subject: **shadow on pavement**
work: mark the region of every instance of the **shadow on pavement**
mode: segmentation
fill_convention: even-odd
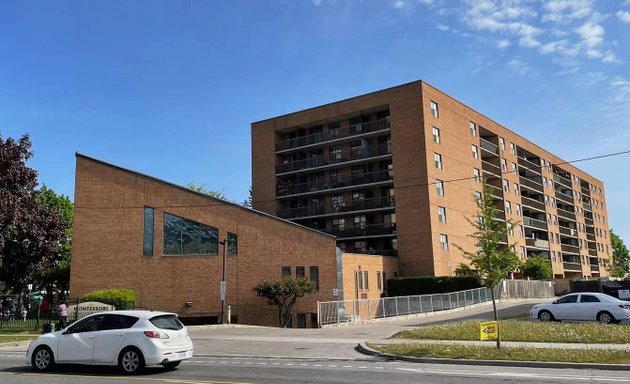
[[[149,376],[158,374],[162,374],[166,372],[177,371],[177,369],[172,370],[168,370],[160,366],[154,367],[147,367],[139,373],[134,375],[126,375],[120,371],[117,367],[111,366],[95,366],[68,364],[60,364],[55,366],[51,371],[41,372],[42,373],[63,376],[65,375],[72,376],[82,375],[81,376],[127,376],[132,377],[145,376]],[[21,373],[40,373],[40,372],[29,366],[25,365],[23,366],[0,369],[0,372]]]

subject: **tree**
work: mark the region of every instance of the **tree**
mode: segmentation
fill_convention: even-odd
[[[252,191],[252,187],[250,186],[249,190],[249,194],[247,198],[243,201],[242,205],[247,208],[252,208],[253,204]]]
[[[313,293],[317,289],[315,283],[309,281],[304,278],[296,278],[286,277],[278,280],[264,280],[259,282],[253,289],[259,297],[266,299],[270,305],[276,305],[279,311],[278,314],[280,323],[282,327],[287,327],[291,319],[292,313],[292,309],[298,298]]]
[[[470,268],[470,266],[464,263],[460,263],[456,269],[455,270],[455,275],[458,276],[478,276],[477,272],[474,270]]]
[[[70,198],[64,195],[58,195],[44,184],[37,192],[37,198],[45,207],[56,210],[63,220],[65,227],[65,236],[61,244],[61,248],[58,256],[49,267],[43,271],[40,275],[33,277],[37,280],[45,287],[47,291],[51,291],[54,284],[61,292],[69,290],[70,266],[73,233],[72,226],[74,211],[74,206]]]
[[[56,210],[45,206],[37,197],[35,189],[37,185],[37,172],[26,166],[26,162],[33,156],[29,135],[25,135],[17,141],[11,138],[4,140],[0,135],[0,277],[0,281],[4,282],[7,289],[15,291],[23,291],[29,279],[47,269],[58,256],[65,237],[65,222]]]
[[[520,261],[517,255],[512,251],[510,246],[506,244],[508,231],[515,226],[511,220],[505,222],[498,220],[498,209],[494,206],[492,193],[484,178],[482,183],[483,191],[481,198],[476,200],[478,211],[478,215],[472,219],[466,219],[476,230],[468,236],[474,239],[476,248],[474,252],[467,251],[456,245],[476,269],[485,286],[491,289],[494,317],[497,322],[497,349],[501,348],[499,319],[496,307],[495,289],[505,277],[519,267]]]
[[[522,276],[528,278],[535,280],[541,280],[550,279],[553,274],[553,270],[551,265],[546,259],[539,255],[535,255],[528,258],[523,264],[520,268],[522,273]]]
[[[628,249],[621,238],[610,229],[610,233],[611,243],[613,255],[613,260],[611,264],[609,264],[608,269],[611,276],[621,278],[625,276],[630,270],[630,255]]]
[[[210,190],[205,187],[205,184],[198,185],[194,184],[196,183],[190,182],[186,187],[191,190],[205,195],[214,198],[226,201],[230,201],[225,195],[222,191],[216,191]]]

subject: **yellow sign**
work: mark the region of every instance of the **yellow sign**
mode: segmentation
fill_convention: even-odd
[[[491,322],[480,323],[480,337],[481,341],[488,340],[496,340],[497,338],[497,324],[496,320]]]

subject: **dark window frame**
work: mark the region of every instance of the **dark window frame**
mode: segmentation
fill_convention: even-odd
[[[219,236],[219,231],[217,228],[201,223],[170,213],[164,211],[163,216],[163,248],[162,252],[164,256],[214,256],[218,255]],[[176,243],[171,244],[167,244],[169,237],[172,237],[171,241],[176,238],[173,233],[168,233],[169,229],[166,227],[170,225],[174,225],[179,232],[179,246],[177,250],[178,253],[174,252]],[[197,243],[184,243],[184,235],[193,238],[197,238]],[[192,246],[196,246],[196,252],[192,252],[187,249]],[[206,253],[203,248],[207,240],[208,251]],[[188,232],[185,232],[187,226]]]
[[[154,244],[154,237],[155,233],[154,226],[155,217],[154,208],[148,206],[144,206],[143,229],[143,256],[149,257],[153,256]]]
[[[228,255],[238,255],[238,235],[233,233],[228,232],[227,236],[228,246]]]

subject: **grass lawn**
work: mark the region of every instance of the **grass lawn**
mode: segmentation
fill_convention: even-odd
[[[456,345],[432,345],[413,343],[398,345],[389,345],[367,344],[372,348],[383,353],[419,357],[463,359],[494,360],[541,361],[584,363],[623,364],[630,364],[630,351],[609,350],[553,349],[529,348],[503,348],[499,350],[492,347],[487,347]]]
[[[10,342],[23,341],[31,340],[36,338],[38,336],[34,336],[22,335],[23,336],[18,335],[14,335],[6,336],[8,335],[3,335],[1,336],[0,337],[0,343]]]
[[[630,325],[604,325],[597,323],[565,323],[553,322],[547,323],[531,321],[505,320],[500,322],[502,340],[507,341],[540,342],[577,343],[608,343],[621,344],[630,343]],[[401,331],[395,334],[392,338],[409,339],[460,340],[480,340],[479,332],[481,320],[465,321],[424,327]]]

